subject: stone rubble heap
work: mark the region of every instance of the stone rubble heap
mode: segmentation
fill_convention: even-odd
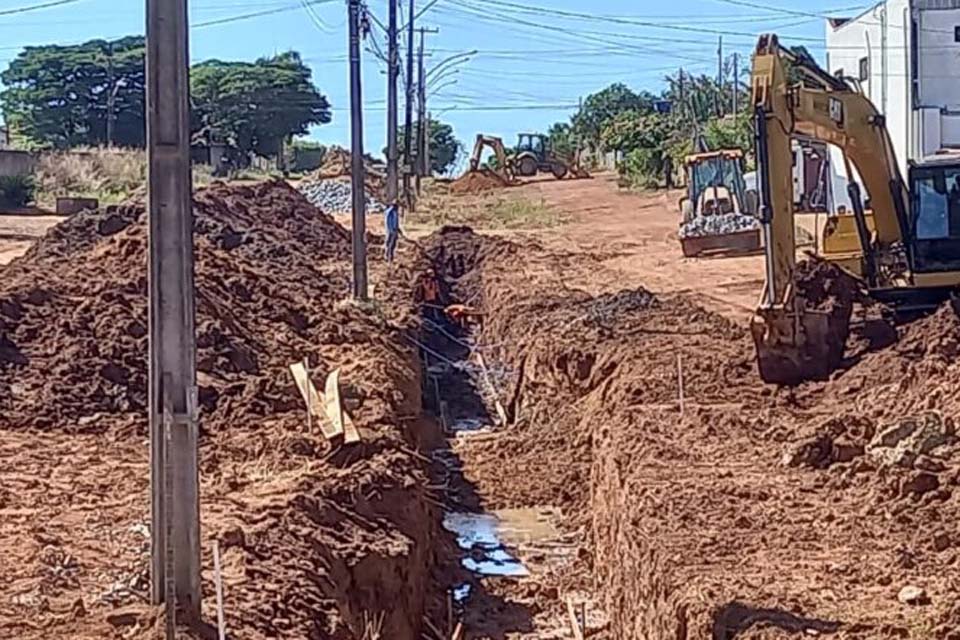
[[[352,212],[352,188],[350,183],[334,179],[306,181],[300,184],[297,189],[312,203],[324,212],[330,214],[343,214]],[[382,213],[384,205],[367,195],[366,204],[368,213]]]
[[[679,232],[680,238],[701,237],[733,233],[756,229],[760,228],[760,223],[758,219],[750,215],[735,213],[697,217],[681,226]]]

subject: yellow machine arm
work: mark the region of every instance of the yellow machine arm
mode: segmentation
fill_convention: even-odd
[[[753,63],[752,90],[755,121],[762,220],[765,224],[768,262],[765,304],[783,303],[793,276],[796,251],[793,213],[791,137],[798,135],[838,146],[846,158],[850,192],[865,261],[864,271],[872,286],[886,286],[887,280],[904,274],[895,266],[901,262],[890,255],[901,249],[908,227],[908,194],[899,170],[884,118],[869,100],[842,80],[823,71],[811,60],[804,59],[780,47],[774,35],[761,36]],[[863,197],[869,197],[875,224],[875,234],[868,229],[863,212]],[[851,167],[855,169],[868,193],[860,194]]]
[[[478,133],[475,143],[473,151],[471,155],[470,164],[471,170],[476,171],[479,167],[481,160],[483,149],[489,146],[497,158],[500,170],[507,173],[509,172],[509,162],[502,139],[498,137],[486,136]]]
[[[848,188],[863,256],[863,272],[871,288],[893,286],[910,277],[904,250],[904,239],[909,236],[908,193],[900,173],[883,117],[868,99],[844,81],[820,69],[814,61],[781,48],[772,34],[760,38],[753,64],[752,87],[758,172],[759,211],[764,233],[766,260],[766,286],[751,328],[756,345],[761,376],[769,382],[793,384],[806,379],[827,377],[841,361],[850,317],[850,307],[826,311],[809,308],[801,293],[795,290],[796,248],[793,203],[793,155],[790,138],[798,136],[834,144],[843,151],[847,164]],[[862,199],[854,170],[866,188],[873,213],[875,231],[868,228]]]

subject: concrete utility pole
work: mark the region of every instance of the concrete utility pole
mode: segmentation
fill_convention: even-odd
[[[166,603],[168,638],[175,634],[175,616],[180,612],[189,620],[200,619],[200,541],[197,448],[197,408],[192,191],[189,146],[188,19],[187,0],[146,0],[146,52],[147,138],[149,220],[149,356],[151,475],[151,591],[154,604]]]
[[[724,104],[723,91],[724,85],[723,62],[723,51],[722,34],[718,41],[718,67],[717,84],[718,88],[717,101],[717,115],[721,117],[724,115]]]
[[[416,191],[418,198],[421,194],[421,179],[425,172],[425,161],[424,156],[426,131],[429,127],[425,121],[426,107],[426,88],[425,71],[424,50],[425,30],[421,27],[418,56],[418,80],[417,84],[418,94],[418,104],[417,127],[418,135],[416,156],[417,160],[416,175]]]
[[[733,74],[734,78],[733,91],[733,114],[735,118],[738,116],[739,100],[739,57],[736,51],[733,55]]]
[[[349,18],[349,41],[351,120],[351,156],[352,207],[353,287],[353,297],[357,300],[366,300],[368,296],[365,215],[365,169],[363,161],[364,152],[360,46],[360,0],[349,0],[348,8]]]
[[[388,97],[387,120],[387,177],[386,196],[388,205],[397,199],[399,189],[398,180],[398,101],[399,49],[397,18],[398,8],[397,4],[399,0],[388,0]]]
[[[412,165],[412,133],[414,98],[414,84],[413,80],[414,66],[414,34],[415,12],[415,0],[409,0],[406,72],[406,88],[404,154],[403,181],[404,187],[404,199],[409,208],[412,204],[412,198],[410,176]]]
[[[113,147],[114,132],[115,103],[117,88],[115,77],[113,43],[107,43],[107,103],[106,126],[106,147]]]

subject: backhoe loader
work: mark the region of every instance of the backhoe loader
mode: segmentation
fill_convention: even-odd
[[[798,136],[838,146],[845,155],[853,223],[859,242],[860,255],[846,256],[854,261],[868,295],[902,315],[935,308],[960,288],[960,155],[944,155],[910,166],[907,185],[900,173],[883,116],[857,88],[823,70],[810,58],[781,48],[775,35],[761,36],[753,60],[752,100],[758,172],[759,217],[763,226],[766,272],[764,292],[751,324],[761,377],[770,383],[797,384],[805,380],[826,378],[841,363],[851,309],[809,304],[796,280],[796,244],[794,223],[791,137]],[[869,199],[873,225],[868,223],[864,198]],[[858,174],[867,194],[861,193]]]

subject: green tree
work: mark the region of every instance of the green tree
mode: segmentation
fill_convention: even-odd
[[[549,127],[547,133],[550,143],[552,149],[556,155],[562,158],[573,158],[577,150],[577,141],[571,124],[558,122]]]
[[[209,132],[217,132],[242,151],[252,151],[264,156],[274,155],[279,152],[282,141],[292,136],[308,134],[310,126],[331,122],[331,111],[329,102],[312,83],[312,72],[294,51],[269,58],[262,58],[253,63],[212,60],[195,65],[191,71],[191,95],[193,103],[193,125],[196,135],[202,136]]]
[[[753,139],[752,119],[748,113],[741,112],[738,116],[729,115],[722,118],[714,118],[708,121],[704,129],[704,138],[709,149],[740,149],[747,153],[752,151]]]
[[[615,83],[597,93],[587,96],[583,103],[582,107],[572,119],[573,128],[582,140],[590,142],[598,148],[601,144],[601,131],[607,121],[624,112],[631,111],[642,113],[651,113],[655,97],[647,91],[636,93],[622,83]]]
[[[626,153],[637,148],[649,148],[662,146],[670,134],[670,123],[668,119],[658,114],[652,113],[645,113],[632,110],[620,113],[607,121],[602,128],[600,137],[603,148],[611,151],[616,150]]]
[[[65,46],[49,45],[24,48],[0,76],[5,88],[0,94],[0,98],[8,125],[28,146],[64,148],[80,145],[100,145],[106,142],[108,103],[114,102],[114,143],[123,146],[142,146],[145,140],[144,113],[145,100],[144,41],[142,37],[128,37],[113,41],[93,40],[80,45]]]
[[[454,167],[463,149],[462,144],[455,136],[451,125],[430,119],[429,124],[429,152],[431,174],[445,174]],[[407,164],[404,152],[406,135],[404,126],[398,130],[398,143],[400,163]],[[416,154],[416,142],[419,138],[420,122],[413,122],[413,150]]]

